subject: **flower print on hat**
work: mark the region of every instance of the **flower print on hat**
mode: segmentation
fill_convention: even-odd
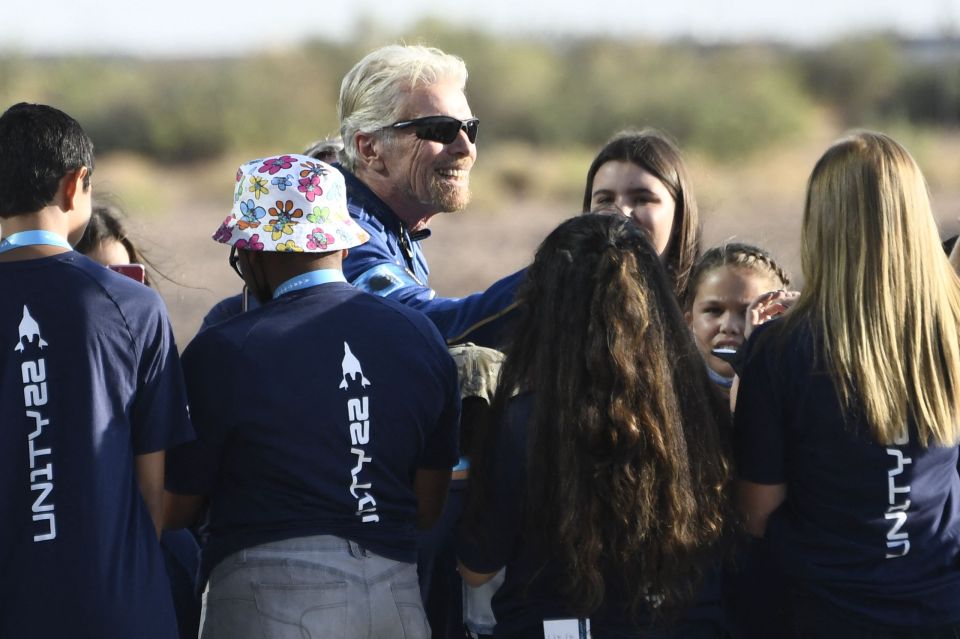
[[[325,222],[330,218],[331,212],[329,207],[324,207],[314,206],[311,213],[307,213],[307,220],[317,224]]]
[[[283,234],[291,235],[294,233],[293,228],[299,218],[303,216],[303,212],[300,208],[294,209],[294,204],[292,200],[282,201],[278,200],[275,207],[269,209],[271,217],[273,216],[269,224],[265,224],[263,228],[266,231],[271,232],[271,236],[274,241],[280,240]]]
[[[248,191],[252,193],[255,198],[259,199],[261,195],[266,195],[269,191],[265,178],[257,176],[251,176]]]
[[[333,166],[309,157],[296,154],[282,154],[264,159],[255,159],[241,165],[235,177],[232,212],[212,237],[216,241],[243,249],[276,252],[326,252],[351,248],[366,242],[370,236],[348,216],[343,176]]]
[[[259,234],[254,234],[248,239],[240,239],[235,242],[235,246],[239,249],[244,249],[256,251],[260,251],[264,250],[264,244],[260,240]]]
[[[315,175],[311,177],[300,178],[299,183],[298,190],[304,194],[308,201],[313,202],[316,197],[323,194],[323,190],[320,184],[321,180],[321,176]]]
[[[304,178],[316,176],[322,176],[327,172],[323,164],[318,162],[307,162],[302,165],[302,169],[299,173],[300,178]]]
[[[237,223],[237,227],[242,230],[248,228],[257,228],[260,224],[260,219],[266,215],[265,209],[261,206],[256,205],[253,200],[248,199],[246,202],[240,202],[241,219]]]
[[[263,173],[265,172],[274,175],[282,170],[290,169],[293,165],[294,161],[293,157],[289,155],[285,155],[264,160],[262,166],[259,167],[258,172]]]
[[[328,250],[327,247],[335,241],[334,237],[325,232],[322,228],[318,227],[313,229],[308,237],[307,243],[307,247],[314,250]]]
[[[214,234],[213,239],[222,243],[230,243],[232,235],[231,226],[232,218],[228,217],[221,225]]]
[[[281,244],[277,244],[276,251],[281,252],[304,252],[304,249],[296,245],[296,243],[292,240],[288,240]]]

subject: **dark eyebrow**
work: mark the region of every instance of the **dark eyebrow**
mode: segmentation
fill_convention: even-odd
[[[647,194],[657,196],[655,192],[648,188],[644,187],[638,187],[627,190],[627,192],[631,194]],[[615,190],[611,189],[599,189],[594,191],[591,197],[594,197],[600,194],[613,194]]]

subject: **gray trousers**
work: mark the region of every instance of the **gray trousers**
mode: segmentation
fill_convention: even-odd
[[[273,542],[240,551],[220,562],[212,572],[203,600],[200,639],[394,639],[429,639],[430,631],[422,605],[415,564],[391,560],[369,552],[357,544],[338,537],[326,535]]]

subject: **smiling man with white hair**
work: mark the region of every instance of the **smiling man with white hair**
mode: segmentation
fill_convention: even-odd
[[[522,272],[503,278],[485,291],[462,298],[440,298],[428,285],[429,268],[419,242],[430,234],[426,224],[437,213],[463,210],[470,201],[469,176],[477,156],[476,144],[479,122],[473,115],[464,93],[468,73],[463,60],[431,47],[391,45],[370,52],[347,73],[341,85],[339,108],[344,149],[341,154],[350,214],[371,236],[370,242],[352,251],[343,264],[347,279],[363,290],[400,301],[429,315],[449,344],[470,341],[485,345],[497,345],[502,339],[502,324],[515,306],[514,297]]]
[[[342,82],[339,103],[343,149],[338,153],[342,164],[335,165],[344,175],[350,216],[371,236],[369,242],[350,251],[342,266],[348,282],[364,291],[392,299],[423,312],[431,319],[449,345],[470,342],[494,348],[504,343],[504,326],[516,308],[515,292],[524,271],[517,272],[494,283],[486,291],[461,298],[438,297],[429,284],[429,268],[419,242],[431,234],[426,225],[435,214],[463,210],[470,202],[469,177],[477,156],[476,143],[480,120],[473,116],[464,92],[468,73],[462,59],[424,46],[389,45],[369,53],[349,71]],[[219,302],[204,318],[201,331],[259,303],[238,295]]]

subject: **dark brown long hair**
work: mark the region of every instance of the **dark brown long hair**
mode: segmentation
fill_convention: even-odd
[[[605,573],[626,586],[626,595],[634,611],[653,600],[669,610],[687,601],[698,581],[705,563],[714,556],[730,525],[727,464],[721,432],[728,412],[714,398],[700,357],[680,313],[675,294],[657,254],[641,230],[624,217],[590,214],[568,219],[545,239],[519,293],[521,311],[503,368],[487,444],[475,460],[470,513],[482,512],[492,467],[489,461],[513,390],[532,390],[534,406],[528,428],[524,534],[531,545],[563,568],[562,590],[567,604],[586,616],[602,604],[607,587]]]
[[[676,202],[671,236],[663,261],[672,280],[677,299],[684,299],[690,273],[700,254],[701,230],[697,204],[685,163],[677,145],[664,133],[650,128],[637,131],[628,130],[618,133],[602,148],[590,165],[587,175],[582,208],[583,212],[590,212],[594,178],[601,166],[612,161],[630,162],[640,167],[661,181]]]

